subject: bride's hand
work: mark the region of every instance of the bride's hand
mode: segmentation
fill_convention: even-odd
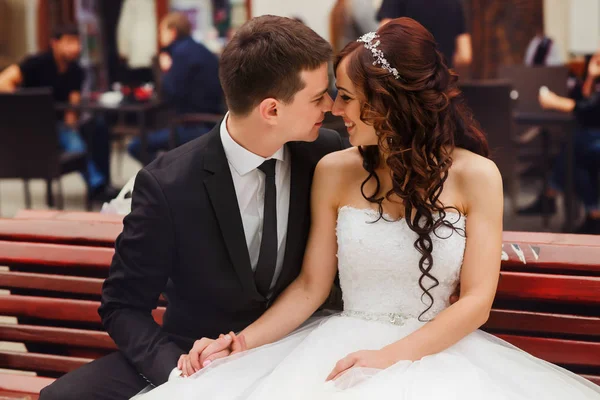
[[[182,355],[181,355],[178,361],[177,368],[182,371],[181,376],[181,377],[185,378],[193,374],[194,373],[193,369],[191,365],[189,354],[184,354]]]
[[[353,367],[357,367],[381,369],[385,369],[396,363],[396,360],[391,355],[389,351],[381,350],[366,350],[353,353],[350,354],[338,362],[333,370],[327,378],[326,381],[334,380]]]
[[[207,346],[202,352],[200,356],[200,364],[204,367],[208,365],[217,359],[221,358],[241,352],[246,351],[247,347],[243,334],[237,335],[231,331],[227,336],[231,337],[231,340],[223,340],[224,335],[220,335],[220,338]],[[225,352],[229,350],[229,354]]]

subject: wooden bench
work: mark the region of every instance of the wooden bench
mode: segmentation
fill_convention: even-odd
[[[0,289],[10,290],[12,295],[0,295],[0,315],[17,317],[20,324],[0,323],[0,341],[24,343],[29,348],[29,353],[0,351],[0,368],[35,372],[39,375],[57,377],[115,349],[114,343],[102,329],[97,311],[103,281],[108,274],[115,239],[122,229],[122,216],[83,212],[64,212],[48,210],[22,210],[12,219],[0,219],[0,265],[9,266],[9,271],[0,271]],[[41,389],[51,383],[55,379],[42,376],[19,375],[0,373],[0,397],[30,398],[35,399]],[[164,307],[156,310],[156,319],[161,323]]]
[[[0,368],[33,371],[43,376],[57,377],[115,349],[114,343],[101,328],[97,312],[102,281],[107,275],[113,252],[112,245],[122,226],[121,220],[109,222],[88,213],[81,215],[54,213],[45,215],[21,214],[13,220],[0,220],[0,265],[9,265],[12,270],[0,272],[0,289],[10,289],[12,294],[0,296],[0,315],[19,317],[20,325],[0,324],[0,341],[22,342],[31,347],[48,345],[52,351],[35,351],[28,353],[0,352]],[[600,239],[592,236],[505,232],[502,274],[492,314],[484,329],[541,358],[566,367],[600,384]],[[0,396],[9,393],[30,394],[34,399],[40,388],[51,382],[48,378],[0,374]],[[159,307],[153,315],[161,323],[164,307]]]
[[[491,315],[484,329],[536,356],[569,369],[600,385],[600,237],[595,236],[537,233],[505,232],[504,237],[504,258],[499,286]]]

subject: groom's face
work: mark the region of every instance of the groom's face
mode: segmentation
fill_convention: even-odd
[[[312,141],[316,140],[326,112],[330,112],[333,102],[327,91],[328,87],[328,67],[326,62],[316,69],[311,71],[306,70],[301,72],[300,76],[305,85],[303,89],[296,93],[292,101],[287,104],[281,104],[278,111],[278,118],[282,133],[286,136],[287,141]]]

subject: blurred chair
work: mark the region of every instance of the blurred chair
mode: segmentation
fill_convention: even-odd
[[[560,96],[567,97],[568,95],[567,85],[568,75],[568,68],[564,66],[546,67],[531,67],[520,65],[514,65],[508,66],[504,65],[499,67],[498,74],[499,79],[511,81],[514,91],[510,94],[515,102],[515,111],[528,112],[541,112],[543,110],[539,104],[538,97],[540,87],[545,86]]]
[[[568,87],[569,71],[567,66],[534,67],[519,65],[508,66],[504,65],[498,68],[498,78],[510,81],[512,85],[511,97],[514,103],[514,111],[525,113],[542,113],[546,111],[539,104],[539,93],[540,87],[544,86],[559,96],[568,97]],[[515,130],[515,137],[517,157],[519,167],[518,176],[541,177],[545,185],[549,176],[551,165],[551,159],[559,152],[560,142],[551,138],[561,138],[564,134],[564,127],[548,128],[543,129],[538,126],[530,126],[516,125]],[[544,213],[543,218],[545,228],[549,223],[549,215]]]
[[[516,207],[519,190],[519,179],[515,148],[513,120],[513,105],[510,95],[512,88],[510,82],[502,80],[490,80],[488,81],[473,81],[465,82],[460,85],[465,103],[473,112],[474,117],[487,137],[491,153],[491,158],[498,166],[504,182],[504,186],[512,204],[513,211]]]
[[[73,172],[87,172],[87,153],[67,153],[60,150],[58,135],[56,127],[56,115],[53,98],[50,89],[30,89],[13,93],[0,93],[0,178],[18,178],[24,180],[25,198],[26,207],[31,208],[32,203],[29,183],[29,179],[45,179],[47,188],[47,202],[49,207],[54,207],[53,180],[58,179],[59,197],[58,208],[64,208],[64,201],[62,187],[60,180],[62,175]],[[86,184],[87,189],[86,202],[87,209],[91,211],[91,202],[90,191]]]
[[[514,104],[514,110],[518,112],[536,113],[544,111],[539,104],[538,96],[540,87],[545,86],[560,96],[567,97],[568,93],[567,85],[568,75],[568,68],[563,66],[553,67],[530,67],[518,65],[512,66],[500,66],[498,72],[499,78],[510,81],[513,87],[511,94]],[[552,147],[551,136],[560,136],[562,132],[561,128],[544,130],[537,126],[515,126],[515,139],[519,145],[517,149],[520,159],[527,162],[522,163],[522,174],[537,176],[544,174],[550,158],[557,150],[557,146]]]
[[[209,124],[219,124],[226,114],[191,113],[190,114],[172,115],[169,119],[169,127],[170,131],[169,140],[169,150],[176,148],[181,144],[178,137],[176,128],[180,126],[186,126],[202,124],[204,123]]]

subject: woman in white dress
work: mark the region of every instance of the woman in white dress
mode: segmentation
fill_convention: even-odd
[[[217,342],[199,341],[204,350],[199,360],[182,355],[179,365],[189,377],[173,380],[140,397],[144,400],[161,399],[274,399],[392,399],[396,400],[503,399],[600,399],[600,388],[572,373],[534,357],[478,329],[488,318],[498,281],[500,265],[503,201],[501,177],[494,163],[489,160],[487,143],[460,99],[456,76],[443,62],[432,35],[413,20],[402,17],[346,46],[335,65],[339,93],[332,112],[344,118],[353,148],[326,156],[316,168],[312,191],[312,224],[302,272],[264,315],[238,335],[229,335],[230,349],[213,354]],[[345,310],[338,315],[308,320],[327,297],[338,269]],[[460,299],[450,306],[448,298],[460,284]],[[231,350],[247,350],[217,360]]]

